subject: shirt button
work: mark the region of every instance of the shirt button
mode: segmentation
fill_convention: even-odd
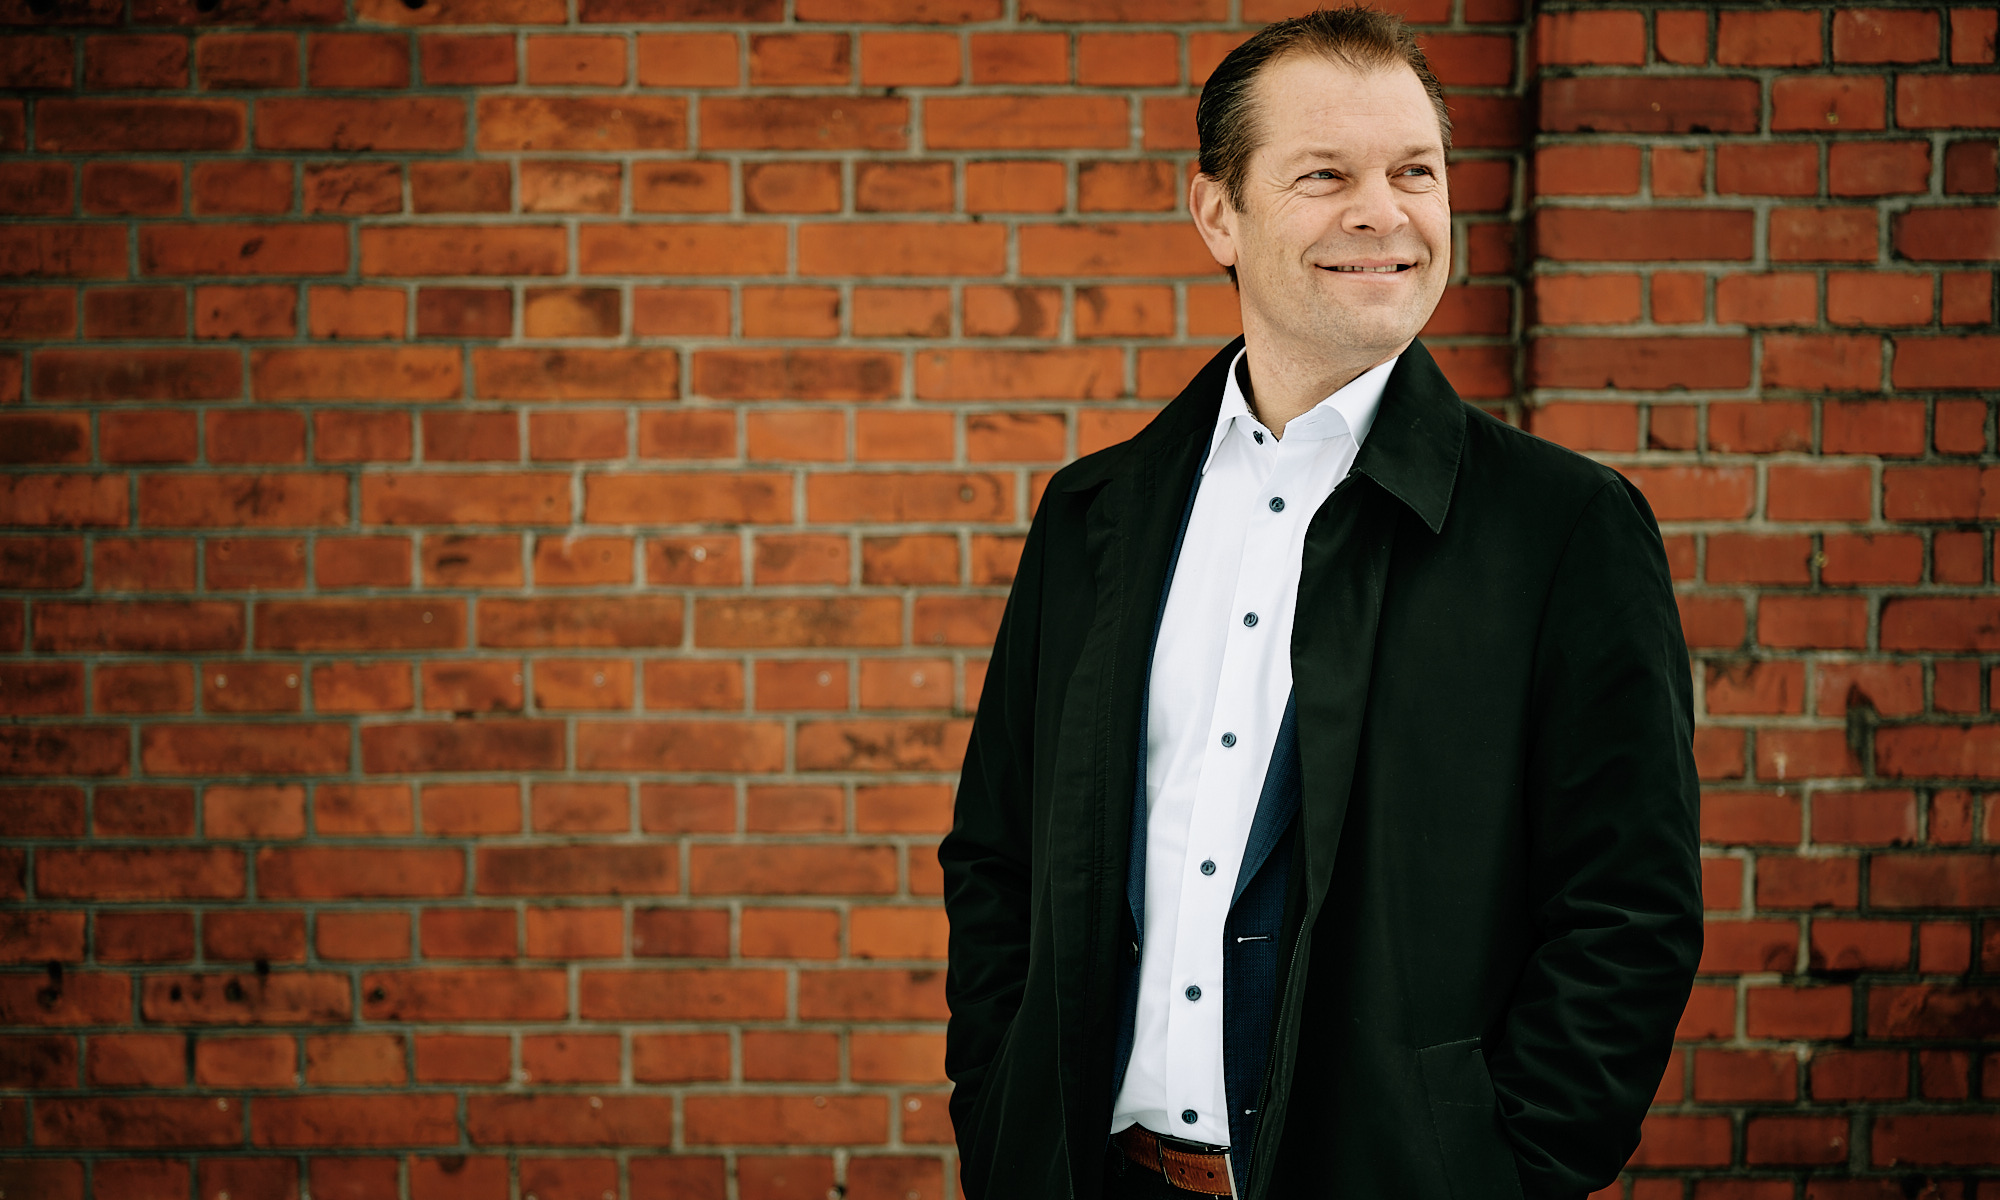
[[[1185,990],[1184,994],[1189,1001],[1198,1001],[1201,996],[1201,989],[1195,985],[1190,985]]]
[[[1203,875],[1208,876],[1212,876],[1216,870],[1216,865],[1213,860],[1204,860],[1200,865],[1200,870]]]
[[[1269,507],[1272,512],[1282,512],[1285,507],[1285,502],[1282,498],[1274,497],[1269,502]]]
[[[1233,747],[1236,743],[1236,736],[1231,732],[1226,732],[1221,737],[1221,744],[1226,748]]]
[[[1189,1109],[1181,1112],[1181,1118],[1183,1122],[1190,1125],[1196,1123],[1198,1119],[1198,1115],[1195,1110]]]
[[[1254,440],[1257,444],[1263,444],[1265,438],[1263,432],[1254,430],[1252,435]]]
[[[1246,627],[1253,627],[1257,625],[1259,619],[1257,614],[1253,612],[1249,612],[1244,615],[1242,622]]]

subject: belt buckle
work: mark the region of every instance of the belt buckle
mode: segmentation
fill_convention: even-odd
[[[1158,1170],[1171,1184],[1171,1176],[1167,1173],[1163,1151],[1170,1149],[1183,1153],[1218,1155],[1223,1159],[1225,1181],[1228,1187],[1227,1196],[1232,1200],[1237,1197],[1233,1174],[1233,1163],[1229,1147],[1198,1142],[1169,1135],[1154,1133],[1159,1153]]]

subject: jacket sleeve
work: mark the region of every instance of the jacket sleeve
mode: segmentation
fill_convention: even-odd
[[[977,1134],[971,1123],[983,1082],[1021,1002],[1028,970],[1030,926],[1030,850],[1035,712],[1045,517],[1038,514],[1029,534],[999,628],[970,735],[950,831],[939,847],[949,934],[946,996],[950,1011],[946,1043],[946,1072],[955,1084],[949,1107],[961,1153],[968,1160]]]
[[[1527,780],[1530,906],[1541,938],[1514,990],[1501,1041],[1490,1049],[1489,1069],[1528,1200],[1575,1200],[1612,1182],[1635,1148],[1691,987],[1702,943],[1697,777],[1692,750],[1691,673],[1660,536],[1645,500],[1623,480],[1609,480],[1586,503],[1571,533],[1548,597],[1536,648]]]

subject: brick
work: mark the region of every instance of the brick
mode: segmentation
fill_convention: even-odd
[[[182,203],[182,168],[175,163],[138,163],[111,161],[86,163],[82,175],[81,197],[84,209],[92,214],[178,216]],[[64,213],[70,209],[69,171],[58,168],[50,178],[22,182],[23,191],[34,190],[8,207],[14,211]],[[263,211],[282,211],[289,204],[276,208],[265,207]]]
[[[624,951],[623,917],[618,909],[530,908],[527,915],[526,948],[530,957],[570,959],[619,957]]]
[[[425,722],[395,725],[368,726],[362,733],[362,768],[369,773],[403,773],[420,771],[517,770],[549,769],[561,762],[563,736],[560,727],[548,722],[492,719],[480,721]]]
[[[1990,1165],[1996,1155],[1992,1149],[1995,1137],[2000,1135],[2000,1121],[1982,1113],[1944,1114],[1916,1116],[1883,1116],[1874,1125],[1870,1151],[1873,1163],[1884,1165]]]
[[[243,103],[229,100],[168,100],[52,99],[41,101],[37,110],[37,150],[60,153],[229,151],[243,148],[246,121]]]
[[[1542,253],[1557,260],[1626,261],[1749,260],[1755,222],[1752,213],[1740,210],[1628,210],[1544,208],[1537,215],[1537,233]]]
[[[863,87],[892,86],[949,86],[961,82],[960,40],[956,35],[939,33],[864,33],[860,39],[860,77]]]
[[[1938,60],[1940,49],[1940,27],[1937,14],[1932,11],[1852,8],[1834,12],[1831,29],[1833,58],[1836,63],[1878,64],[1934,62]]]
[[[769,772],[780,769],[783,762],[783,729],[774,722],[619,722],[597,721],[580,724],[577,736],[577,763],[583,770],[643,770]]]
[[[423,80],[429,85],[489,85],[514,83],[516,78],[514,38],[503,35],[463,35],[441,34],[424,36],[418,39],[418,57]]]
[[[1820,155],[1818,146],[1806,143],[1719,145],[1716,156],[1716,191],[1725,195],[1762,195],[1817,196],[1820,191]]]
[[[0,231],[0,274],[15,278],[126,278],[126,231],[104,225],[15,225]]]
[[[1921,142],[1870,142],[1834,145],[1829,152],[1829,193],[1834,196],[1874,196],[1928,192],[1931,171],[1929,145]]]
[[[456,1101],[450,1096],[417,1095],[376,1095],[368,1096],[276,1096],[259,1098],[252,1107],[250,1136],[253,1145],[280,1147],[332,1146],[347,1147],[451,1144],[457,1141]]]
[[[562,230],[548,226],[427,225],[403,227],[377,227],[362,229],[360,239],[362,274],[401,277],[489,275],[554,275],[565,270],[567,254]],[[420,334],[422,329],[420,294]]]
[[[643,86],[665,86],[678,88],[733,87],[740,83],[738,39],[734,33],[686,33],[682,34],[642,34],[637,38],[638,82]]]
[[[429,583],[462,585],[471,584],[518,584],[524,582],[519,538],[511,535],[462,535],[440,534],[424,537],[420,551],[422,577]]]
[[[305,789],[295,784],[278,786],[210,787],[204,793],[203,834],[211,840],[242,839],[270,840],[299,838],[305,835]],[[212,924],[207,931],[213,934]]]
[[[107,912],[99,914],[95,923],[96,948],[99,959],[109,962],[185,962],[194,959],[195,944],[192,916],[188,913],[131,913]],[[130,1012],[129,988],[120,988],[117,1003],[121,1014]],[[106,1020],[123,1020],[122,1016]]]
[[[376,151],[446,151],[460,149],[465,143],[466,112],[463,103],[455,98],[433,97],[366,99],[335,99],[316,97],[299,99],[271,99],[260,102],[255,145],[261,150]]]
[[[686,1137],[691,1144],[826,1145],[882,1141],[886,1133],[887,1112],[885,1098],[873,1096],[828,1096],[824,1106],[815,1105],[812,1097],[785,1095],[702,1096],[688,1103],[685,1115]]]
[[[220,1108],[207,1098],[189,1097],[146,1097],[50,1098],[38,1103],[35,1116],[36,1143],[53,1147],[170,1148],[224,1147],[236,1144],[241,1138],[241,1114]]]
[[[1946,1037],[1991,1036],[1995,998],[1993,988],[1972,986],[1877,986],[1870,989],[1867,1019],[1870,1037],[1933,1039]]]
[[[430,213],[506,212],[511,208],[512,190],[511,174],[506,163],[443,163],[413,163],[410,169],[412,211]]]
[[[84,957],[85,941],[85,914],[81,912],[11,912],[0,918],[0,930],[6,934],[0,955],[7,962],[20,963],[82,962]]]
[[[360,0],[356,7],[357,15],[366,22],[390,24],[560,24],[564,18],[564,6],[544,0],[439,0],[423,9],[411,10],[396,0]]]
[[[62,1027],[118,1025],[130,1020],[132,987],[129,976],[98,971],[65,972],[60,989],[50,988],[47,973],[12,973],[0,978],[0,1012],[10,1026]]]
[[[519,191],[521,210],[528,213],[615,212],[619,207],[622,173],[620,164],[585,161],[550,161],[530,160],[519,164]]]
[[[1996,32],[2000,32],[2000,13],[1982,11],[1975,9],[1952,9],[1951,14],[1950,61],[1955,64],[1989,64],[1996,61]]]
[[[1992,311],[1993,277],[1990,272],[1969,271],[1965,272],[1947,272],[1942,279],[1941,321],[1947,325],[1974,325],[1986,323]]]
[[[1014,96],[940,97],[927,102],[925,120],[925,145],[939,150],[1098,148],[1125,148],[1129,143],[1129,104],[1123,97],[1086,95],[1059,96]]]
[[[1901,75],[1897,76],[1896,107],[1898,126],[1910,129],[1945,128],[1993,128],[2000,123],[2000,119],[1992,116],[1995,101],[2000,99],[2000,77],[1970,73],[1959,75]]]
[[[141,1009],[147,1020],[180,1024],[230,1026],[253,1024],[339,1024],[351,1019],[349,987],[344,977],[330,973],[257,971],[248,973],[215,973],[192,975],[148,975],[142,986]],[[284,1039],[283,1067],[273,1070],[272,1039],[252,1043],[245,1039],[231,1039],[236,1045],[211,1043],[219,1053],[207,1064],[197,1057],[197,1078],[203,1082],[241,1085],[241,1076],[254,1072],[266,1087],[291,1080],[290,1039]]]
[[[2000,878],[1993,855],[1957,854],[1919,856],[1884,854],[1871,859],[1869,876],[1871,905],[1883,908],[1974,908],[1991,906],[1993,895],[2000,894]]]
[[[895,23],[959,23],[992,21],[1000,17],[1002,10],[999,0],[842,0],[804,0],[798,5],[796,16],[800,21],[853,21]]]
[[[233,775],[323,775],[344,772],[349,764],[346,728],[336,724],[288,725],[283,741],[270,739],[264,725],[212,724],[197,726],[157,725],[141,731],[141,759],[149,773],[172,776]]]
[[[86,88],[105,90],[183,88],[187,86],[190,49],[187,38],[168,35],[92,36],[86,40],[84,78]]]
[[[1722,65],[1755,66],[1807,66],[1820,64],[1823,56],[1818,13],[1806,11],[1777,10],[1773,11],[1732,11],[1719,14],[1716,43],[1716,62]]]
[[[1809,390],[1877,390],[1881,384],[1882,346],[1880,338],[1862,337],[1766,334],[1761,380],[1767,387]]]
[[[642,473],[596,473],[585,479],[584,520],[594,524],[659,523],[722,521],[758,523],[784,522],[793,519],[789,478],[778,474],[750,472]]]
[[[890,398],[901,392],[902,377],[900,357],[890,353],[854,350],[733,351],[717,350],[696,353],[692,385],[696,393],[720,399],[804,399],[859,400]]]
[[[203,35],[196,44],[196,65],[202,87],[206,89],[251,89],[296,87],[301,82],[297,38],[282,34],[247,33]]]
[[[625,40],[615,36],[531,36],[526,42],[527,83],[538,86],[618,86],[625,82]]]
[[[678,97],[507,96],[490,94],[478,100],[478,148],[483,151],[624,151],[681,149],[687,145],[687,101]]]
[[[1570,12],[1538,15],[1535,34],[1537,51],[1542,64],[1641,65],[1645,60],[1645,15],[1636,11]]]
[[[410,45],[407,38],[389,34],[310,34],[307,39],[307,83],[314,88],[399,88],[408,86],[410,79]]]
[[[1759,122],[1759,90],[1754,80],[1729,78],[1678,77],[1673,80],[1609,76],[1549,79],[1542,84],[1540,127],[1549,132],[1731,133],[1756,131]]]
[[[856,169],[855,204],[857,211],[874,212],[947,212],[952,208],[954,196],[953,173],[949,164],[863,163]]]
[[[485,895],[621,895],[670,894],[678,890],[678,852],[671,846],[574,846],[527,849],[489,847],[478,852],[477,891]]]
[[[493,288],[426,287],[419,290],[416,313],[417,334],[421,337],[505,337],[513,330],[512,297],[508,290]]]
[[[838,85],[850,82],[853,72],[853,46],[851,37],[845,34],[751,34],[749,41],[749,69],[751,85]]]
[[[1772,91],[1771,132],[1818,130],[1858,131],[1879,130],[1886,127],[1886,90],[1880,76],[1820,76],[1800,75],[1775,79]]]
[[[303,172],[304,210],[312,213],[373,214],[401,212],[403,205],[401,168],[393,164],[365,163],[308,165]]]
[[[1929,324],[1933,312],[1933,281],[1929,274],[1913,272],[1868,271],[1846,272],[1828,272],[1827,283],[1827,318],[1833,324],[1883,326]]]
[[[84,335],[93,338],[147,338],[184,336],[188,327],[186,292],[179,288],[120,288],[92,289],[84,293]],[[145,414],[132,414],[132,418],[145,419]],[[114,420],[118,414],[107,414]]]
[[[139,260],[142,272],[156,276],[332,274],[348,269],[346,231],[328,222],[279,225],[155,225],[140,230]]]
[[[1640,183],[1640,155],[1638,147],[1628,144],[1559,144],[1537,148],[1533,161],[1537,190],[1546,195],[1632,195],[1637,193]]]
[[[466,1117],[467,1136],[477,1145],[634,1146],[657,1144],[657,1130],[672,1119],[673,1098],[665,1095],[609,1095],[603,1096],[553,1095],[481,1096],[469,1099]]]
[[[828,150],[859,149],[900,150],[907,146],[909,118],[908,101],[898,97],[844,97],[835,105],[818,98],[798,95],[706,99],[701,106],[701,147],[710,150]]]
[[[785,269],[785,231],[777,226],[672,225],[651,223],[628,225],[589,225],[579,232],[578,269],[584,274],[746,275],[775,274]]]
[[[2000,216],[1989,207],[1917,209],[1900,215],[1895,220],[1894,241],[1897,252],[1907,258],[1918,261],[1959,261],[2000,260]],[[1921,186],[1928,186],[1928,169],[1926,156]]]
[[[24,89],[67,89],[72,86],[74,57],[71,40],[67,37],[16,35],[0,54],[0,68],[10,87]],[[94,38],[89,41],[94,48],[112,39]],[[105,86],[93,79],[90,86]],[[87,59],[86,72],[90,70]]]
[[[2000,338],[1966,334],[1947,338],[1895,338],[1891,382],[1899,389],[1927,388],[1946,389],[1994,387],[2000,379]]]
[[[362,976],[363,1016],[372,1021],[446,1022],[535,1021],[559,1020],[567,1016],[568,1006],[563,974],[559,971],[511,968],[436,969],[372,972]]]

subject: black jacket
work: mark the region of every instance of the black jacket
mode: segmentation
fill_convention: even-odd
[[[1702,941],[1690,672],[1659,534],[1642,495],[1617,473],[1464,406],[1419,342],[1402,355],[1354,468],[1308,525],[1292,649],[1303,782],[1279,1001],[1253,1161],[1251,1197],[1576,1200],[1613,1179],[1634,1147],[1690,986]],[[947,1060],[964,1189],[970,1200],[1098,1197],[1110,1108],[1138,719],[1159,596],[1187,490],[1217,413],[1232,343],[1139,436],[1073,463],[1053,478],[1034,521],[997,639],[968,749],[953,828],[939,849],[951,926]]]

